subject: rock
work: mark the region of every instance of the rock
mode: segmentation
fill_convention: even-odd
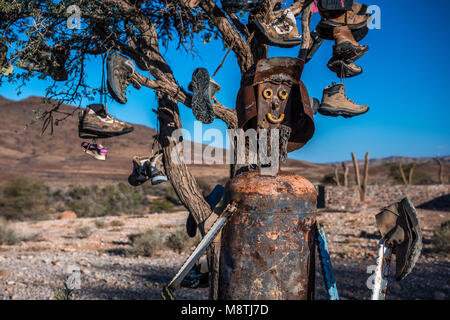
[[[75,212],[71,211],[64,211],[59,214],[59,219],[64,220],[72,220],[77,219],[77,216]]]
[[[444,293],[440,291],[436,291],[433,293],[434,299],[439,300],[445,300],[446,298],[446,297],[445,293]]]
[[[91,273],[91,271],[85,268],[81,268],[81,273],[88,275],[92,274]]]
[[[52,265],[53,265],[57,266],[61,264],[61,261],[59,260],[54,260],[53,262],[52,260]]]
[[[2,269],[4,270],[0,270],[0,276],[1,278],[5,278],[9,276],[10,274],[11,276],[11,271],[7,269]]]

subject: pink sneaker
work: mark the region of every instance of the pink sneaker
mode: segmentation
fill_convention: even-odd
[[[81,146],[83,151],[87,154],[93,157],[98,160],[106,160],[108,150],[105,148],[100,144],[95,144],[86,142],[82,142]]]

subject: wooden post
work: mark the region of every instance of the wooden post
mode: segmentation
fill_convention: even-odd
[[[342,165],[344,173],[344,186],[347,187],[348,187],[348,175],[349,169],[344,161],[343,163],[342,161]]]
[[[362,204],[365,200],[365,195],[367,190],[367,186],[369,171],[369,152],[366,153],[365,158],[364,172],[363,183],[361,183],[361,179],[358,165],[355,154],[353,152],[351,153],[355,172],[356,184],[357,184],[360,195],[360,201]]]
[[[337,186],[341,186],[339,177],[338,168],[337,166],[334,166],[334,180]]]
[[[439,156],[436,156],[435,161],[438,163],[439,167],[439,182],[440,184],[444,184],[444,173],[443,175],[444,170],[442,161],[439,158]]]
[[[413,176],[416,165],[416,163],[414,163],[410,169],[409,172],[409,178],[408,176],[409,181],[409,185],[412,185],[413,183]]]

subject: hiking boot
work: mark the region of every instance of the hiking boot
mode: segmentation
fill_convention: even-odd
[[[133,159],[133,173],[129,176],[128,180],[131,185],[136,186],[140,185],[150,179],[153,186],[168,181],[167,177],[161,173],[161,171],[156,168],[158,157],[155,157],[151,159],[147,157],[141,157],[135,156]]]
[[[193,73],[192,77],[192,81],[189,85],[187,89],[193,92],[192,101],[192,110],[194,115],[197,120],[203,123],[208,124],[213,122],[215,118],[215,115],[212,102],[212,98],[214,97],[215,93],[220,91],[220,85],[211,78],[208,72],[205,68],[197,68]]]
[[[256,25],[268,44],[273,46],[277,46],[281,47],[290,48],[301,44],[302,40],[298,30],[295,17],[291,10],[285,9],[282,14],[269,24],[262,23],[257,20],[254,21],[255,26]]]
[[[346,25],[342,27],[335,27],[333,31],[333,35],[335,42],[335,46],[333,46],[333,58],[336,59],[343,60],[347,64],[353,63],[358,59],[362,57],[369,49],[369,47],[360,45],[354,38],[352,33]]]
[[[263,0],[221,0],[222,6],[222,8],[226,11],[231,13],[235,13],[239,11],[251,11],[258,7],[259,4],[263,2]]]
[[[131,78],[135,71],[135,67],[132,60],[128,59],[124,56],[115,51],[108,55],[107,62],[107,84],[108,90],[112,97],[119,103],[123,104],[127,103],[126,90],[131,83],[134,87],[139,90],[141,87],[139,83]]]
[[[420,255],[422,248],[422,233],[417,213],[413,204],[406,198],[400,201],[382,209],[380,213],[376,215],[376,223],[386,243],[393,247],[393,252],[396,256],[396,273],[395,277],[397,281],[404,279],[413,269]]]
[[[8,50],[6,45],[2,42],[0,42],[0,75],[4,76],[8,76],[12,74],[14,70],[14,67],[8,62],[7,58],[7,54]]]
[[[346,64],[348,63],[346,63],[342,60],[337,57],[332,57],[329,61],[327,65],[330,70],[335,73],[340,78],[348,78],[356,76],[362,73],[363,72],[362,67],[358,66],[357,66],[353,63]]]
[[[151,161],[149,166],[147,170],[148,173],[147,173],[150,177],[152,185],[156,185],[168,181],[168,179],[161,171],[157,169],[157,162],[160,157],[156,155]]]
[[[352,10],[330,10],[324,9],[320,4],[318,7],[321,18],[320,24],[325,24],[331,27],[347,26],[351,29],[359,29],[367,26],[371,15],[367,13],[368,7],[353,1]]]
[[[87,154],[93,157],[98,160],[106,160],[108,150],[105,148],[100,144],[94,144],[86,142],[82,142],[81,145],[82,150]]]
[[[107,113],[106,108],[100,104],[94,104],[87,106],[82,115],[79,122],[79,138],[107,138],[126,134],[133,131],[134,127],[113,117]]]
[[[332,85],[324,89],[323,94],[322,102],[318,111],[320,114],[328,116],[343,116],[344,118],[348,118],[366,113],[369,109],[369,107],[365,105],[358,105],[354,102],[346,97],[345,92],[345,88],[343,84],[339,84],[333,83]]]
[[[150,177],[149,177],[147,173],[148,169],[148,163],[149,159],[148,157],[144,157],[134,156],[132,162],[133,166],[133,170],[128,179],[128,182],[133,186],[138,186],[149,180]]]

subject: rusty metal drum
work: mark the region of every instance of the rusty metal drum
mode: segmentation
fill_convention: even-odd
[[[264,176],[256,172],[247,172],[236,177],[227,184],[226,189],[225,201],[237,200],[237,210],[222,232],[219,283],[219,300],[258,300],[262,299],[279,300],[305,300],[314,299],[316,227],[316,205],[317,193],[313,184],[301,176],[290,173],[280,173],[276,176]]]

